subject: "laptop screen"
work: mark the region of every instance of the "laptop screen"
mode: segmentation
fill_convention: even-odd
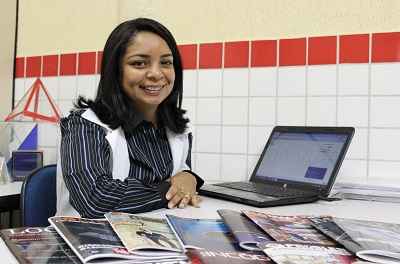
[[[288,132],[279,132],[275,131],[271,136],[270,141],[266,149],[255,173],[254,178],[257,181],[269,180],[276,181],[284,180],[299,183],[307,183],[321,185],[327,185],[347,140],[349,135],[341,133],[325,133],[303,132],[296,133]]]

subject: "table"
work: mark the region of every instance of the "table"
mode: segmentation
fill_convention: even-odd
[[[163,217],[166,213],[178,216],[192,218],[219,218],[216,209],[253,210],[267,212],[274,214],[289,215],[330,215],[338,217],[351,218],[355,218],[367,220],[391,222],[400,224],[400,203],[389,203],[349,200],[335,201],[331,202],[325,201],[320,201],[313,203],[263,208],[258,208],[221,200],[206,197],[202,197],[203,201],[200,208],[188,207],[184,209],[162,209],[147,213],[144,215],[156,217]],[[6,246],[3,240],[0,239],[0,258],[3,263],[17,264],[18,263]]]
[[[9,212],[10,216],[10,224],[12,221],[12,211],[14,210],[18,210],[20,207],[20,195],[21,189],[23,182],[19,181],[17,182],[12,182],[4,184],[0,184],[0,213],[3,212]]]

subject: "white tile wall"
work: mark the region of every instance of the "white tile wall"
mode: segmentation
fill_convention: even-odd
[[[184,97],[193,97],[197,96],[197,87],[198,75],[198,71],[196,70],[185,70],[183,76],[183,88],[184,86],[183,93]]]
[[[249,124],[252,125],[262,125],[262,126],[275,124],[276,120],[276,102],[275,98],[271,97],[251,97],[249,100]]]
[[[337,95],[337,65],[319,65],[317,66],[309,66],[307,73],[307,91],[308,95]]]
[[[249,129],[249,138],[248,153],[253,155],[255,154],[259,155],[262,151],[272,130],[272,127],[254,127],[250,126]]]
[[[248,122],[248,98],[246,97],[244,98],[223,98],[222,103],[223,107],[222,108],[222,121],[223,125],[242,125],[246,126]]]
[[[198,153],[197,152],[196,165],[197,172],[205,181],[210,182],[216,182],[221,181],[220,174],[221,159],[220,154]]]
[[[337,112],[338,118],[338,126],[349,126],[364,127],[368,126],[368,97],[359,97],[353,96],[355,97],[340,97],[338,100],[338,108]]]
[[[221,178],[228,181],[242,181],[246,179],[247,177],[247,156],[245,155],[234,155],[224,154],[223,156],[222,154],[221,169]]]
[[[371,94],[376,95],[400,95],[399,87],[400,79],[400,63],[377,63],[371,65]]]
[[[96,76],[94,75],[81,75],[77,76],[77,86],[76,93],[77,93],[76,97],[80,95],[86,97],[84,98],[94,99],[95,97],[95,92],[97,91],[96,82]]]
[[[309,97],[307,100],[307,125],[314,126],[335,126],[336,122],[336,97]]]
[[[369,176],[368,181],[373,184],[386,185],[386,186],[395,187],[400,187],[399,176],[398,172],[400,171],[400,162],[377,161],[370,161],[369,166]]]
[[[16,105],[19,100],[22,99],[22,98],[25,93],[25,78],[17,78],[14,83],[15,87],[14,92],[14,105]]]
[[[350,159],[367,159],[368,139],[368,129],[364,128],[357,128],[354,135],[351,143],[347,152],[346,157]]]
[[[367,174],[367,161],[365,160],[353,160],[345,159],[342,164],[341,168],[337,176],[337,182],[344,182],[357,183],[361,184],[366,182],[367,178],[366,176]]]
[[[59,98],[58,94],[59,92],[59,78],[57,77],[42,77],[41,80],[45,88],[53,100],[58,100]],[[46,99],[42,91],[40,98],[44,100]]]
[[[198,125],[196,128],[196,143],[197,151],[200,152],[206,152],[219,153],[221,149],[221,127],[219,126],[208,126]]]
[[[280,67],[278,70],[279,75],[278,78],[278,96],[305,96],[306,90],[306,67]]]
[[[279,97],[277,104],[278,104],[277,109],[277,121],[279,125],[304,125],[306,120],[305,113],[305,103],[306,105],[305,97]]]
[[[65,76],[59,78],[59,100],[70,100],[74,98],[76,98],[77,92],[77,76]]]
[[[189,118],[191,123],[194,124],[196,123],[196,113],[197,99],[195,98],[184,98],[182,104],[182,108],[186,110],[187,111],[185,115]]]
[[[370,129],[370,158],[377,160],[395,160],[400,162],[400,129]]]
[[[221,123],[221,114],[222,108],[221,110],[222,99],[220,98],[200,98],[198,99],[197,110],[197,123],[200,124],[207,124],[220,125]]]
[[[356,132],[338,177],[338,181],[348,182],[384,184],[389,183],[400,185],[398,174],[400,170],[400,118],[396,118],[400,110],[400,63],[374,63],[370,64],[354,64],[272,67],[215,69],[184,70],[184,93],[183,108],[187,109],[193,126],[194,136],[192,160],[193,168],[207,181],[214,182],[232,180],[241,180],[249,177],[274,125],[299,125],[352,126],[356,127]],[[77,94],[94,97],[100,75],[43,77],[42,81],[64,115],[69,113]],[[45,152],[45,163],[51,163],[56,161],[56,143],[59,139],[57,127],[39,127],[39,145]],[[31,86],[36,78],[16,78],[15,83],[15,104]],[[42,104],[43,110],[49,112],[48,105]]]
[[[232,127],[224,126],[222,129],[222,138],[221,136],[222,144],[222,152],[225,153],[231,153],[246,154],[247,152],[247,127],[242,126],[240,127]]]
[[[248,158],[248,173],[247,171],[248,175],[247,178],[248,180],[251,176],[254,169],[256,165],[260,155],[249,155]]]
[[[222,94],[222,70],[218,69],[207,69],[203,70],[200,70],[198,76],[198,95],[199,97],[206,96],[221,96]]]
[[[259,67],[257,68],[250,68],[249,73],[249,96],[276,96],[277,74],[277,67]]]
[[[371,98],[371,103],[370,107],[371,115],[370,120],[371,118],[371,127],[400,127],[400,118],[393,118],[395,114],[400,113],[400,96],[376,96]]]
[[[248,96],[248,79],[249,73],[247,68],[241,69],[243,68],[233,68],[231,69],[224,69],[223,74],[223,95],[226,96]]]
[[[337,67],[339,68],[338,79],[338,91],[339,95],[368,95],[369,71],[369,64],[341,64]]]

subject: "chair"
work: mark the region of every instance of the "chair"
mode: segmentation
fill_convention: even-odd
[[[55,215],[56,211],[56,164],[54,164],[45,166],[34,171],[26,177],[23,183],[21,191],[21,210],[22,226],[33,227],[41,227],[48,226],[48,217]]]

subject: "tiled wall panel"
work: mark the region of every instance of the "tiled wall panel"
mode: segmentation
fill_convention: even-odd
[[[193,168],[208,182],[247,179],[251,173],[274,125],[284,125],[355,126],[356,133],[338,177],[338,181],[400,185],[398,174],[400,167],[400,119],[396,117],[400,111],[400,32],[310,37],[275,40],[260,40],[186,44],[178,46],[183,59],[184,75],[184,106],[191,121],[194,134],[193,151]],[[102,51],[84,52],[61,54],[49,54],[17,58],[15,68],[15,104],[19,101],[36,79],[39,77],[65,116],[72,107],[73,100],[80,94],[93,99],[98,84],[102,58]],[[54,127],[39,126],[39,144],[45,152],[45,163],[55,162],[59,135]]]

